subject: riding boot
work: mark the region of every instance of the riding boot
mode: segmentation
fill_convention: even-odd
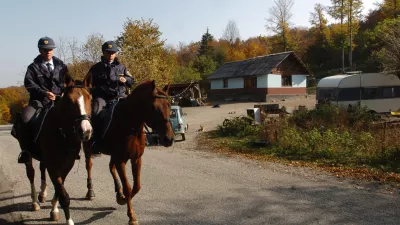
[[[101,154],[100,148],[102,148],[98,145],[95,145],[100,143],[97,142],[96,144],[96,140],[94,135],[93,134],[92,147],[92,154],[91,152],[92,157],[100,157],[102,153]]]
[[[92,157],[100,157],[102,153],[101,153],[100,148],[101,147],[95,144],[99,144],[98,142],[100,139],[100,135],[98,133],[98,129],[96,129],[98,121],[94,120],[92,120],[93,130],[93,134],[91,142],[92,142],[92,154],[91,152]]]
[[[29,147],[29,145],[32,145],[32,136],[28,124],[25,124],[21,122],[19,126],[19,136],[18,140],[20,145],[21,151],[21,152],[18,158],[18,163],[26,163],[30,162],[32,157],[31,154],[32,153]]]

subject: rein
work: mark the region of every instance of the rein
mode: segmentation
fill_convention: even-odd
[[[70,133],[66,133],[62,127],[59,127],[58,129],[63,137],[66,139],[69,136],[75,135],[77,134],[77,130],[79,130],[75,127],[80,125],[78,124],[85,120],[89,121],[90,124],[92,124],[90,117],[86,114],[82,114],[84,115],[79,115],[75,120],[74,118],[74,122],[72,125],[72,132]],[[80,84],[74,84],[76,85],[66,87],[64,91],[64,95],[68,89],[79,88],[85,89],[88,91],[90,90],[86,87]],[[59,96],[60,100],[62,96],[57,95],[58,98]]]
[[[162,99],[168,99],[168,97],[166,95],[158,94],[154,96],[153,97],[157,99],[157,98]],[[132,127],[131,130],[131,132],[136,134],[140,132],[141,132],[139,128]],[[144,126],[145,127],[149,126],[145,123]],[[171,121],[169,118],[167,122],[171,122]]]
[[[160,98],[167,99],[168,97],[164,95],[157,95],[153,96],[156,98]]]

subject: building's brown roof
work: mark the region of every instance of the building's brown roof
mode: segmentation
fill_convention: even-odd
[[[226,63],[217,69],[214,73],[210,75],[207,79],[211,80],[216,79],[232,78],[239,77],[252,76],[256,76],[268,74],[275,68],[279,66],[286,58],[293,54],[297,60],[299,60],[300,64],[308,71],[308,70],[300,59],[296,56],[294,52],[290,51],[291,52],[286,52],[261,56],[245,60]]]

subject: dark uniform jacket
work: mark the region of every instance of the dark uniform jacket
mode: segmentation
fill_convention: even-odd
[[[53,56],[52,58],[54,67],[53,71],[50,73],[47,68],[43,65],[43,61],[40,56],[40,55],[34,59],[34,62],[29,65],[26,73],[24,81],[24,85],[30,95],[30,101],[39,100],[42,104],[46,104],[51,101],[46,97],[46,92],[50,91],[51,92],[56,95],[60,95],[64,89],[64,75],[68,73],[68,69],[66,65],[59,59]]]
[[[127,88],[131,88],[134,81],[134,78],[130,75],[125,66],[119,62],[116,57],[112,63],[107,63],[102,57],[102,61],[98,63],[91,67],[85,79],[85,83],[92,84],[92,94],[94,98],[98,97],[102,98],[106,100],[111,100],[117,97],[121,96],[125,96],[125,92],[127,91]],[[120,76],[123,76],[126,80],[125,84],[119,81]]]

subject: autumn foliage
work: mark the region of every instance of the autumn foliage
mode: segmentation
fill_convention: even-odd
[[[269,36],[261,34],[257,36],[242,39],[235,21],[229,21],[221,38],[216,38],[211,30],[205,29],[202,36],[190,43],[181,43],[177,46],[166,45],[167,40],[162,38],[162,28],[152,19],[128,19],[122,26],[122,33],[115,38],[120,50],[118,56],[138,82],[154,78],[160,86],[170,83],[185,83],[193,81],[205,80],[222,64],[233,61],[244,60],[255,57],[287,51],[294,51],[310,69],[315,77],[320,78],[341,72],[343,66],[345,71],[351,69],[366,72],[378,72],[384,70],[398,70],[400,36],[397,31],[400,24],[398,17],[400,10],[400,0],[383,0],[376,8],[365,15],[361,15],[362,0],[332,0],[330,5],[316,4],[310,15],[311,28],[293,26],[291,10],[293,0],[276,0],[274,5],[271,9],[266,11],[266,30],[272,32]],[[81,79],[85,76],[92,65],[100,61],[101,53],[101,43],[106,41],[100,33],[93,33],[86,38],[83,43],[79,43],[76,38],[68,40],[61,38],[57,43],[56,56],[60,58],[67,63],[71,74],[75,79]],[[0,90],[0,110],[2,123],[12,121],[12,116],[26,101],[26,92],[18,91],[16,86]],[[333,19],[330,24],[327,19],[328,15]],[[278,11],[288,13],[281,16]]]
[[[24,87],[20,87],[12,86],[13,87],[1,88],[0,91],[0,124],[4,124],[11,123],[15,117],[16,113],[21,111],[28,101],[28,96],[26,91]]]

